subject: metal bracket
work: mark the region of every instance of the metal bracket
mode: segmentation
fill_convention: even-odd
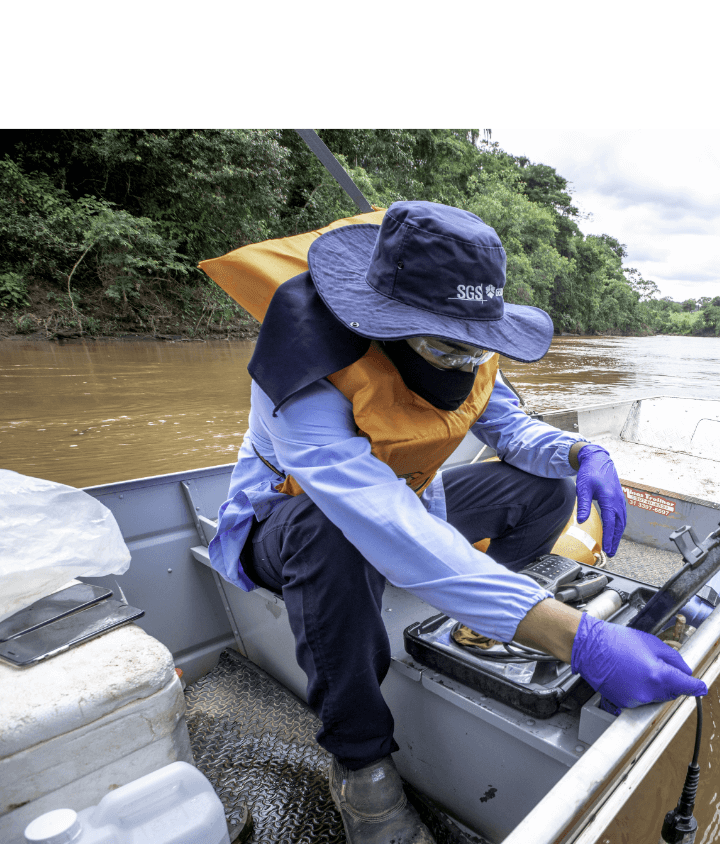
[[[707,558],[709,551],[720,545],[720,529],[711,532],[702,543],[698,543],[697,537],[691,525],[685,525],[669,535],[671,539],[676,545],[685,562],[690,564],[694,569]]]
[[[185,497],[204,551],[203,556],[207,555],[207,547],[216,534],[217,528],[217,521],[210,519],[202,514],[204,507],[200,491],[195,480],[180,482]],[[211,572],[236,641],[238,648],[243,655],[247,655],[247,650],[244,644],[226,593],[225,583],[218,572],[210,564],[209,559],[205,560],[195,555],[195,550],[190,549],[194,556],[210,568]]]
[[[195,481],[180,481],[201,543],[207,547],[216,534],[217,528],[217,521],[210,519],[202,514],[203,507],[200,494]]]

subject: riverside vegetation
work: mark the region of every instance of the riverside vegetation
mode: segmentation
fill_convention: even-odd
[[[293,130],[7,130],[0,134],[0,337],[19,335],[46,338],[142,335],[163,338],[253,338],[259,324],[199,270],[196,263],[246,244],[317,228],[358,211]],[[580,212],[573,204],[567,181],[550,166],[510,154],[475,130],[319,130],[320,135],[373,205],[386,207],[396,200],[419,199],[440,202],[470,210],[496,229],[509,255],[506,301],[539,306],[550,313],[557,333],[598,334],[720,334],[720,297],[682,302],[659,298],[657,284],[624,265],[625,248],[613,235],[584,236],[579,228]]]

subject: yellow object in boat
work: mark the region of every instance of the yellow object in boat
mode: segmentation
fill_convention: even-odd
[[[572,514],[559,538],[552,549],[552,553],[567,557],[581,563],[603,567],[607,562],[607,558],[602,549],[602,524],[600,515],[594,504],[591,509],[589,518],[580,525],[577,520],[577,501]]]

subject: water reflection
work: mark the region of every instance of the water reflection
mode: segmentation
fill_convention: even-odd
[[[82,342],[64,345],[15,341],[0,342],[0,467],[77,486],[85,486],[233,462],[248,422],[250,382],[246,367],[254,347],[252,343]],[[504,358],[501,366],[532,410],[549,410],[659,394],[720,397],[720,338],[651,337],[647,338],[592,338],[556,337],[544,360],[524,365]]]

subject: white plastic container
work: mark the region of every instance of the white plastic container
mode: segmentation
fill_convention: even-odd
[[[76,812],[70,809],[61,809],[46,813],[30,823],[24,831],[27,844],[230,844],[223,806],[206,777],[194,767],[185,762],[175,762],[119,788],[105,796],[98,805]]]

